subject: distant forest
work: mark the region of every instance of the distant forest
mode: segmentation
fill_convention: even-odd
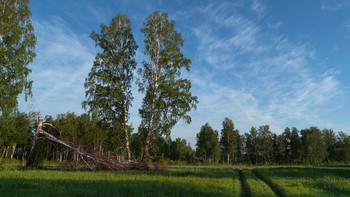
[[[197,133],[196,150],[192,149],[189,143],[184,139],[179,138],[173,139],[157,134],[153,134],[150,149],[150,161],[166,164],[216,164],[220,163],[227,164],[321,164],[350,163],[350,136],[342,132],[336,133],[330,129],[319,130],[316,126],[300,130],[296,128],[287,128],[279,135],[271,132],[268,124],[258,128],[252,127],[248,133],[240,133],[234,126],[233,121],[227,118],[222,123],[223,128],[220,133],[212,128],[208,123],[202,126]],[[126,157],[125,138],[122,125],[117,123],[113,128],[106,124],[95,114],[90,115],[85,113],[79,116],[69,112],[64,114],[60,114],[55,117],[46,116],[44,121],[53,124],[60,132],[60,139],[77,144],[88,146],[107,152],[112,155],[122,158]],[[35,113],[18,113],[5,120],[0,118],[0,131],[9,130],[8,135],[1,135],[1,159],[8,158],[25,159],[30,152],[33,140],[33,132],[36,128]],[[140,161],[143,155],[145,139],[147,134],[144,130],[140,129],[136,132],[131,134],[130,141],[131,159]],[[74,154],[63,148],[48,144],[44,151],[46,160],[55,161],[74,160]]]

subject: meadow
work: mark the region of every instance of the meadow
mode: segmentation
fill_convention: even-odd
[[[153,170],[145,171],[119,171],[115,172],[105,171],[60,171],[53,167],[48,167],[41,169],[32,169],[17,167],[4,167],[0,173],[0,196],[117,196],[225,196],[343,196],[350,196],[350,166],[323,167],[301,166],[287,167],[289,166],[253,167],[242,166],[234,167],[195,167],[189,166],[181,167],[175,166],[166,171],[157,171]]]

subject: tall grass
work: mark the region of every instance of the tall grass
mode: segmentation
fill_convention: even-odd
[[[341,167],[250,167],[247,169],[240,165],[238,168],[205,166],[205,167],[186,166],[182,167],[179,166],[173,167],[168,171],[121,171],[117,172],[101,171],[74,171],[66,172],[57,170],[51,166],[40,169],[30,169],[18,166],[2,166],[2,172],[0,168],[0,196],[116,196],[225,196],[274,196],[277,194],[279,196],[350,196],[350,168],[346,166]]]
[[[292,168],[285,167],[281,168],[265,168],[253,169],[262,176],[276,189],[284,196],[350,196],[350,168],[332,167],[333,168],[310,167],[294,167]]]
[[[246,184],[247,187],[246,187],[248,191],[246,191],[247,195],[254,197],[271,197],[276,196],[275,194],[269,186],[263,181],[254,175],[254,173],[249,170],[245,170],[247,169],[243,170],[242,171],[242,175],[243,183],[241,184]]]
[[[0,173],[0,193],[4,196],[77,196],[178,196],[239,196],[240,191],[239,186],[238,176],[234,177],[236,172],[232,169],[201,169],[203,168],[185,169],[178,168],[167,171],[133,171],[111,172],[84,172],[80,171],[70,172],[66,172],[51,170],[24,170],[4,171]]]

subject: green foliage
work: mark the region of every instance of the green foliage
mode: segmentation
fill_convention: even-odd
[[[31,151],[29,156],[28,157],[27,164],[26,164],[27,166],[42,167],[44,163],[45,158],[47,150],[49,149],[49,145],[46,141],[42,140],[37,140],[35,146]]]
[[[11,158],[15,157],[24,159],[26,156],[28,151],[30,150],[33,139],[33,114],[29,112],[29,114],[16,112],[14,113],[3,113],[0,117],[0,147],[1,153],[0,158],[4,157]]]
[[[2,113],[0,117],[0,145],[2,149],[7,148],[5,147],[10,146],[14,143],[14,139],[13,137],[15,134],[15,129],[14,124],[15,118],[13,113]]]
[[[196,156],[200,158],[205,161],[212,162],[218,162],[220,157],[219,147],[218,136],[218,132],[213,130],[209,123],[206,123],[206,124],[202,126],[200,131],[197,135],[196,152]]]
[[[280,163],[284,163],[287,159],[285,158],[287,157],[286,153],[288,149],[286,147],[286,141],[284,135],[278,135],[274,134],[272,135],[273,140],[274,152],[273,156],[275,161]]]
[[[194,153],[189,143],[187,143],[185,139],[177,138],[173,141],[171,141],[170,146],[170,156],[169,154],[170,159],[174,160],[179,160],[186,161],[190,163],[193,162],[194,157]]]
[[[225,162],[226,156],[223,151],[223,141],[227,127],[233,136],[234,148],[234,155],[229,159],[235,163],[252,164],[264,164],[268,165],[275,164],[320,164],[324,163],[337,164],[350,162],[350,138],[345,132],[340,132],[336,135],[333,131],[324,129],[322,132],[316,128],[303,129],[299,135],[297,128],[287,129],[280,135],[272,134],[267,126],[262,126],[257,130],[254,126],[250,132],[239,137],[238,130],[232,130],[233,126],[227,119],[224,124],[220,141],[222,157],[220,161]],[[89,146],[96,150],[104,151],[116,156],[125,156],[126,152],[125,143],[125,137],[122,124],[117,122],[113,127],[103,121],[96,113],[78,115],[68,112],[64,114],[59,114],[54,118],[46,115],[44,122],[52,123],[60,132],[59,137],[68,142],[72,142],[76,144]],[[196,151],[194,151],[186,140],[178,138],[173,141],[156,132],[152,134],[150,150],[150,162],[165,162],[169,164],[199,164],[198,160],[208,164],[218,163],[220,156],[220,147],[218,141],[218,132],[213,130],[207,123],[197,135]],[[16,158],[23,161],[27,158],[32,146],[33,138],[33,132],[36,128],[35,114],[14,113],[0,115],[0,153],[2,158]],[[74,155],[62,147],[43,143],[43,147],[35,153],[42,158],[37,163],[42,164],[45,159],[51,161],[74,160]],[[147,128],[139,128],[138,132],[131,135],[131,151],[133,155],[132,159],[141,161],[148,132]],[[132,128],[128,126],[128,134],[132,133]]]
[[[257,161],[258,155],[258,150],[259,152],[258,145],[258,135],[257,131],[255,127],[252,127],[250,131],[250,133],[245,133],[245,138],[244,136],[245,142],[245,143],[246,162],[255,164],[258,160]]]
[[[143,136],[138,133],[135,133],[131,135],[130,144],[131,153],[133,161],[134,160],[136,160],[140,161],[142,159],[143,149],[145,141],[145,140],[144,136]]]
[[[100,34],[93,32],[90,36],[103,51],[102,53],[98,53],[95,59],[93,66],[85,83],[87,101],[83,101],[84,108],[90,107],[90,111],[98,111],[99,115],[103,116],[109,121],[124,120],[123,114],[127,114],[133,98],[130,90],[133,77],[133,71],[136,67],[136,63],[133,57],[137,51],[137,46],[131,31],[131,22],[127,16],[123,16],[118,13],[110,22],[109,26],[102,24]]]
[[[104,142],[104,146],[102,146],[107,148],[104,150],[107,150],[113,153],[115,154],[113,155],[126,155],[126,150],[125,143],[126,145],[124,129],[122,124],[117,122],[113,127],[107,128],[108,130],[107,134],[106,139]],[[133,129],[129,127],[127,128],[128,135],[129,137],[132,130]]]
[[[167,139],[163,137],[160,135],[156,135],[154,139],[152,140],[153,142],[150,147],[150,154],[153,158],[153,163],[154,161],[158,161],[161,159],[165,157],[169,157],[169,139]]]
[[[316,127],[311,127],[308,129],[301,130],[302,137],[301,138],[303,146],[302,155],[304,156],[302,156],[305,162],[309,162],[311,164],[319,164],[326,158],[327,152],[327,147],[324,140],[322,138],[322,134],[320,130]]]
[[[341,162],[350,163],[350,136],[345,134],[344,132],[339,132],[338,139],[336,143],[337,145],[337,151],[338,149],[336,156],[337,154],[337,161]]]
[[[336,159],[337,152],[337,148],[336,144],[337,140],[335,134],[332,129],[325,129],[323,130],[322,131],[323,141],[325,142],[327,149],[327,154],[325,160],[329,163],[331,161],[335,161]]]
[[[191,117],[187,114],[192,108],[196,108],[197,101],[197,97],[192,95],[190,91],[191,87],[191,82],[181,77],[181,72],[185,69],[190,72],[190,65],[191,61],[185,57],[180,50],[184,42],[181,37],[181,33],[174,31],[175,21],[168,21],[168,14],[157,11],[148,16],[143,24],[141,31],[145,36],[144,42],[145,46],[145,53],[149,58],[149,62],[143,61],[143,67],[138,70],[140,77],[138,81],[139,91],[145,94],[140,112],[142,119],[141,127],[148,129],[144,154],[144,159],[147,159],[148,153],[148,148],[151,142],[152,133],[155,132],[169,136],[171,128],[181,119],[184,119],[186,123],[191,123]]]
[[[294,127],[293,126],[290,141],[291,155],[291,159],[293,163],[295,163],[301,159],[302,147],[302,142],[299,136],[299,131]]]
[[[32,81],[28,79],[29,74],[31,71],[27,66],[31,63],[36,55],[34,51],[36,43],[36,38],[33,32],[34,30],[30,19],[31,15],[31,12],[28,7],[29,0],[9,0],[0,2],[0,64],[0,113],[4,113],[4,111],[11,111],[15,108],[17,108],[17,99],[18,95],[25,91],[25,96],[31,96],[31,91]]]
[[[0,160],[0,171],[6,170],[5,169],[4,160]]]
[[[270,130],[269,125],[262,125],[264,126],[260,126],[258,132],[258,139],[259,157],[259,161],[264,162],[262,163],[271,162],[273,155],[273,148],[272,133]]]
[[[113,135],[124,136],[127,153],[127,159],[130,159],[129,142],[130,129],[127,123],[129,114],[129,108],[133,99],[131,91],[131,83],[133,79],[133,72],[136,67],[136,62],[134,58],[138,46],[137,46],[131,31],[131,23],[129,18],[118,13],[111,21],[108,27],[102,23],[100,35],[94,32],[93,31],[90,37],[95,41],[96,45],[100,47],[103,51],[102,53],[98,53],[95,59],[93,66],[85,83],[87,101],[82,102],[85,109],[89,107],[89,112],[98,112],[99,116],[104,118],[105,122],[110,124],[110,129],[114,134],[109,133],[108,137],[113,137]],[[119,149],[118,144],[116,144],[112,149]],[[118,131],[124,132],[122,134],[114,132]],[[120,130],[119,123],[123,124]]]
[[[60,131],[60,138],[70,142],[92,146],[98,148],[103,147],[103,143],[106,139],[108,134],[106,128],[109,128],[101,122],[101,118],[94,113],[90,114],[85,113],[79,116],[74,113],[68,112],[64,114],[58,114],[56,118],[54,119],[52,124]]]
[[[238,156],[240,153],[239,146],[240,148],[240,137],[239,132],[238,130],[234,130],[234,125],[233,121],[227,118],[226,117],[222,124],[223,125],[223,129],[221,130],[220,145],[221,156],[222,156],[224,161],[225,159],[227,163],[230,163],[230,155],[232,161],[237,162],[238,160]]]

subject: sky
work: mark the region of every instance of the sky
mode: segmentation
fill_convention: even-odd
[[[207,121],[216,130],[221,131],[223,120],[227,117],[233,120],[235,127],[242,134],[249,131],[252,126],[270,125],[271,131],[278,134],[282,133],[285,127],[296,127],[300,130],[312,126],[340,131],[350,134],[350,16],[350,0],[288,0],[284,1],[234,0],[227,1],[197,0],[190,1],[178,0],[167,1],[163,0],[106,0],[102,1],[84,0],[63,0],[59,1],[39,0],[32,0],[29,5],[32,12],[32,20],[37,38],[36,52],[37,56],[30,66],[32,70],[30,77],[33,81],[33,97],[24,103],[23,94],[19,99],[19,111],[40,111],[41,116],[50,115],[55,116],[60,113],[74,112],[78,115],[85,112],[80,105],[85,99],[84,82],[93,64],[94,58],[100,50],[89,36],[92,31],[99,32],[101,23],[108,24],[117,13],[126,14],[131,20],[134,37],[139,47],[135,57],[138,67],[142,67],[142,61],[148,59],[144,54],[143,34],[139,32],[146,17],[155,11],[160,10],[168,13],[170,20],[176,20],[175,30],[181,33],[184,40],[183,54],[192,61],[191,71],[182,73],[184,77],[192,81],[192,94],[198,96],[199,103],[196,110],[191,111],[192,123],[188,126],[181,120],[172,130],[172,138],[180,137],[186,139],[194,146],[196,142],[196,135]],[[133,106],[130,111],[130,121],[136,132],[141,120],[138,113],[143,97],[138,91],[135,83],[132,90],[134,97]]]

